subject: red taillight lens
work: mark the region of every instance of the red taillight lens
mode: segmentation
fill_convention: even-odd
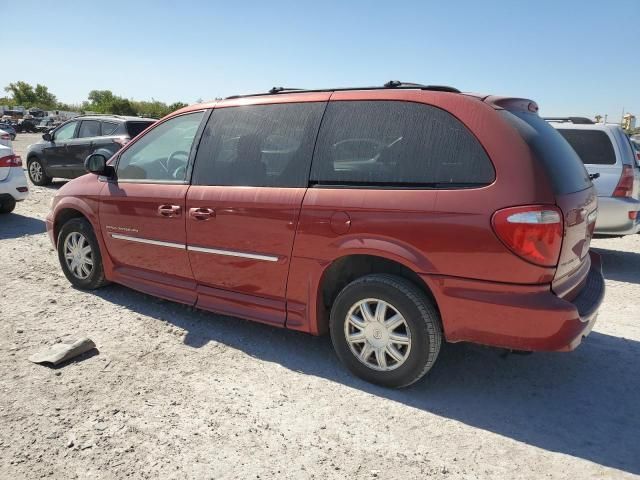
[[[0,137],[0,139],[5,140],[11,140],[11,138],[9,134],[1,134]]]
[[[22,166],[22,162],[20,157],[16,155],[8,155],[10,156],[0,157],[0,167],[18,167]]]
[[[557,265],[561,249],[563,233],[563,219],[561,211],[553,206],[542,206],[534,205],[528,206],[512,207],[500,210],[494,213],[492,220],[493,228],[499,238],[510,250],[522,258],[532,263],[543,266],[553,266]]]
[[[631,197],[633,188],[634,176],[632,167],[628,165],[624,165],[620,179],[613,193],[613,197]]]

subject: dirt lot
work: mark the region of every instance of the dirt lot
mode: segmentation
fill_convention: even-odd
[[[594,241],[594,246],[604,257],[608,291],[595,330],[575,352],[503,357],[495,350],[467,345],[446,345],[430,375],[412,388],[396,392],[369,385],[349,375],[337,361],[327,340],[197,311],[113,285],[92,293],[74,290],[64,278],[42,223],[51,198],[62,181],[49,188],[32,187],[30,197],[0,222],[0,478],[222,478],[361,478],[636,478],[640,473],[640,236]],[[100,353],[55,370],[32,364],[26,358],[54,342],[86,334],[96,342]],[[14,147],[20,153],[37,135],[19,135]]]

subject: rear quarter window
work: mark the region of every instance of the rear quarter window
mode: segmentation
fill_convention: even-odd
[[[460,188],[484,185],[494,182],[495,177],[494,168],[485,151],[473,134],[458,120],[446,111],[425,104],[397,101],[337,101],[329,103],[321,126],[311,172],[311,182],[318,185],[335,185],[410,188]]]
[[[525,112],[501,110],[500,113],[504,119],[514,127],[528,145],[551,181],[554,192],[558,195],[563,195],[583,190],[592,186],[589,176],[578,154],[556,129],[536,114]]]
[[[126,127],[128,135],[132,138],[136,137],[138,135],[148,127],[155,122],[140,122],[134,121],[132,122],[127,122]]]
[[[579,156],[583,163],[589,165],[612,165],[616,164],[616,158],[614,149],[611,141],[609,137],[605,132],[597,130],[558,129],[559,132],[573,148]]]

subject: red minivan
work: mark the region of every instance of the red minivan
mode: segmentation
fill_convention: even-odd
[[[460,93],[454,88],[390,82],[383,87],[301,91],[276,88],[265,94],[240,96],[184,108],[156,123],[108,160],[97,152],[87,158],[86,167],[92,173],[71,181],[56,193],[46,226],[66,276],[75,287],[93,289],[112,281],[156,296],[216,312],[319,335],[329,332],[338,357],[355,375],[382,385],[402,388],[420,379],[434,364],[442,343],[465,341],[523,351],[573,350],[591,330],[605,291],[599,258],[588,250],[596,218],[596,194],[584,166],[568,143],[537,114],[537,105],[530,100]]]

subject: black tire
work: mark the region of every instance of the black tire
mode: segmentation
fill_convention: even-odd
[[[40,159],[36,157],[33,157],[28,160],[27,165],[27,170],[29,178],[34,185],[43,186],[49,185],[52,181],[52,177],[48,176]],[[39,165],[39,170],[41,173],[41,178],[34,178],[35,172],[32,172],[32,168],[38,170],[35,164]]]
[[[411,385],[424,376],[432,367],[438,355],[442,340],[442,331],[439,313],[430,299],[414,284],[403,278],[386,274],[372,274],[357,279],[346,286],[337,297],[331,310],[330,329],[333,346],[339,359],[356,375],[369,382],[388,387],[399,388]],[[403,363],[391,370],[385,371],[377,370],[366,365],[354,353],[346,339],[345,326],[348,314],[354,305],[365,299],[379,299],[389,304],[403,316],[407,327],[410,332],[410,347],[405,352],[406,358]]]
[[[16,204],[16,200],[12,198],[5,198],[4,200],[0,200],[0,214],[7,214],[12,212],[15,208]]]
[[[84,218],[72,218],[63,225],[58,236],[57,243],[58,256],[63,272],[72,285],[80,289],[87,290],[91,290],[99,288],[108,283],[105,278],[100,249],[91,224]],[[85,279],[73,271],[65,259],[65,241],[72,233],[79,233],[86,241],[90,247],[90,254],[93,264],[88,275]]]

